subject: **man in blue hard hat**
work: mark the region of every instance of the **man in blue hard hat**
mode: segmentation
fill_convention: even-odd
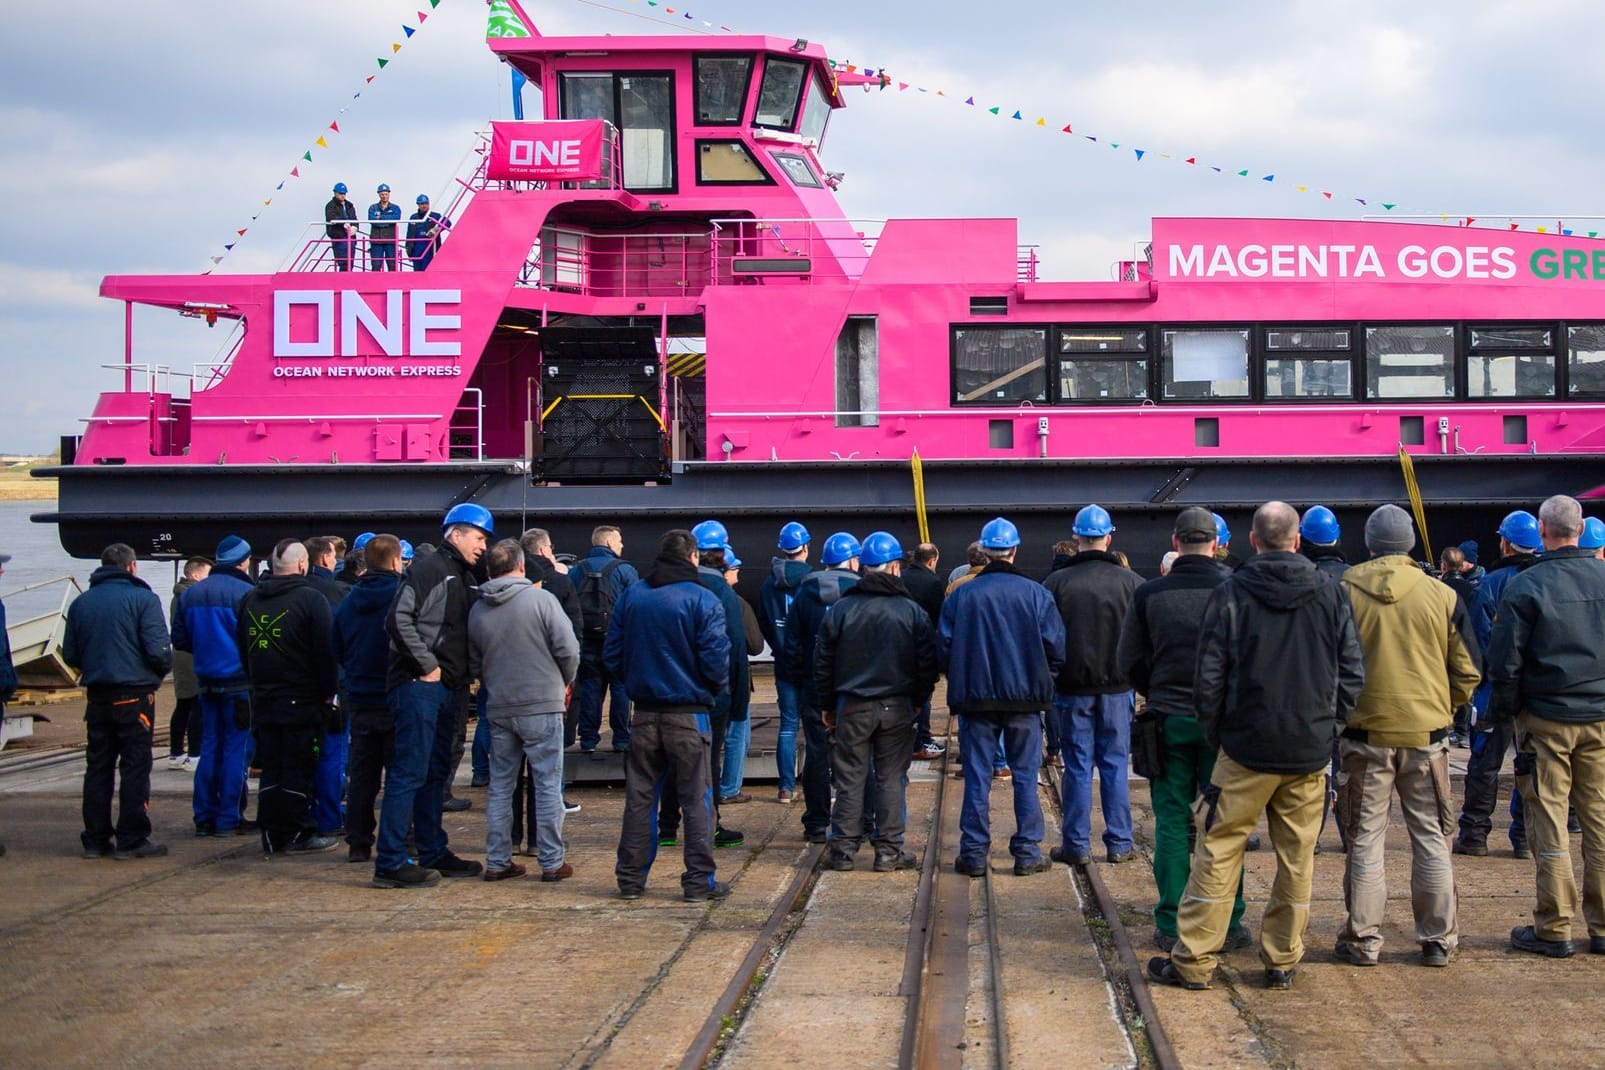
[[[740,599],[726,579],[728,532],[723,524],[709,519],[691,529],[699,551],[698,581],[719,600],[724,616],[724,625],[729,646],[729,678],[726,687],[714,698],[709,710],[712,739],[710,755],[710,784],[715,796],[713,846],[718,847],[737,846],[745,839],[741,832],[724,827],[721,821],[724,798],[719,794],[722,782],[726,739],[733,722],[747,721],[750,702],[750,673]]]
[[[451,852],[442,817],[454,746],[458,733],[458,710],[466,704],[469,679],[468,615],[478,591],[475,569],[495,532],[491,511],[473,502],[452,506],[443,519],[443,543],[431,554],[418,556],[400,584],[385,623],[391,646],[386,678],[387,701],[396,721],[394,761],[387,773],[376,848],[373,886],[381,888],[417,888],[437,883],[442,877],[461,878],[479,876],[482,863],[462,859]],[[406,840],[410,819],[417,853],[416,861],[406,855]]]
[[[1215,524],[1217,536],[1217,548],[1215,552],[1215,557],[1218,563],[1230,570],[1234,571],[1242,565],[1243,561],[1230,551],[1232,534],[1226,519],[1218,513],[1213,513],[1212,517]]]
[[[416,199],[416,212],[409,217],[407,232],[407,252],[415,271],[426,270],[439,249],[444,229],[450,228],[450,223],[439,212],[431,211],[429,196],[420,194]]]
[[[624,590],[641,578],[633,565],[622,559],[623,539],[619,528],[601,524],[593,529],[589,554],[575,566],[571,576],[578,591],[582,615],[581,664],[577,685],[579,746],[583,754],[592,754],[600,744],[601,718],[604,697],[608,698],[612,749],[616,754],[628,751],[631,735],[630,701],[622,681],[607,670],[602,649],[613,607]]]
[[[815,691],[835,724],[830,766],[836,787],[828,864],[834,870],[851,870],[865,831],[866,781],[873,774],[876,786],[874,809],[874,870],[884,872],[916,867],[916,857],[904,850],[905,780],[913,749],[915,711],[927,700],[939,677],[935,631],[925,610],[912,600],[900,579],[902,547],[891,533],[877,531],[865,538],[860,555],[862,577],[825,616],[818,635],[813,670]]]
[[[1065,659],[1056,680],[1052,714],[1056,719],[1064,766],[1062,843],[1049,853],[1053,861],[1084,865],[1091,861],[1090,845],[1092,782],[1096,770],[1105,829],[1103,835],[1108,863],[1129,862],[1134,846],[1128,790],[1128,764],[1131,722],[1135,711],[1135,693],[1117,658],[1117,647],[1132,595],[1142,580],[1109,550],[1115,527],[1108,511],[1093,503],[1078,511],[1073,526],[1078,548],[1065,567],[1051,574],[1043,584],[1054,600],[1065,627]]]
[[[1306,510],[1300,524],[1301,551],[1314,562],[1322,573],[1334,579],[1340,579],[1349,567],[1340,547],[1341,529],[1335,514],[1324,505],[1315,505]]]
[[[1579,548],[1592,551],[1596,559],[1605,560],[1605,520],[1593,517],[1585,518],[1583,531],[1578,541]]]
[[[1491,694],[1491,682],[1485,681],[1472,697],[1477,719],[1471,735],[1471,754],[1467,764],[1463,802],[1453,853],[1474,856],[1486,856],[1493,815],[1498,799],[1498,775],[1513,741],[1514,730],[1510,720],[1491,724],[1486,720]],[[1507,514],[1499,526],[1500,557],[1479,586],[1469,614],[1483,661],[1487,660],[1489,640],[1506,586],[1520,573],[1536,563],[1543,544],[1536,516],[1520,509]],[[1511,793],[1509,836],[1516,858],[1530,857],[1519,794]]]
[[[326,235],[330,240],[336,270],[344,272],[352,271],[353,251],[357,234],[356,207],[347,199],[348,187],[344,182],[338,182],[333,186],[332,197],[325,207]]]
[[[1000,728],[1012,777],[1016,831],[1008,843],[1016,876],[1044,872],[1052,864],[1041,857],[1040,844],[1044,831],[1038,792],[1038,776],[1042,755],[1042,714],[1053,704],[1055,680],[1065,661],[1065,625],[1049,591],[1018,571],[1014,563],[1021,540],[1016,526],[1000,516],[983,526],[979,542],[989,562],[974,578],[949,593],[942,609],[939,628],[940,661],[948,676],[948,705],[959,717],[964,783],[960,844],[954,870],[972,877],[986,874],[991,841],[990,808],[993,760]]]
[[[400,205],[391,202],[391,191],[388,184],[382,183],[377,186],[378,202],[369,206],[368,211],[371,271],[399,271],[397,225],[402,216]]]
[[[760,589],[758,618],[760,628],[773,656],[779,723],[775,757],[778,771],[778,801],[787,804],[793,801],[796,788],[796,740],[800,724],[801,692],[785,662],[785,625],[799,585],[812,570],[808,562],[811,538],[809,531],[802,523],[791,521],[782,526],[777,542],[778,555],[771,558],[771,572]]]
[[[805,806],[802,823],[808,843],[827,843],[830,824],[830,746],[828,729],[823,719],[821,699],[814,686],[812,667],[817,634],[826,614],[859,580],[857,572],[862,545],[851,533],[837,532],[825,539],[820,560],[825,568],[806,577],[798,587],[784,626],[784,662],[787,672],[800,694],[800,721],[806,742],[802,784]]]

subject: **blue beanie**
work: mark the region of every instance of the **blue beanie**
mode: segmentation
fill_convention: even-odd
[[[1459,544],[1459,548],[1463,553],[1467,561],[1473,565],[1477,565],[1479,558],[1479,548],[1476,540],[1468,540]]]
[[[234,567],[244,562],[251,556],[252,550],[250,544],[237,535],[227,535],[218,545],[214,558],[215,564],[220,567]]]

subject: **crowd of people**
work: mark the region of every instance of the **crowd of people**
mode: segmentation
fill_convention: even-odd
[[[1278,862],[1258,941],[1267,987],[1288,988],[1303,956],[1317,838],[1331,815],[1346,853],[1338,962],[1377,964],[1386,899],[1382,851],[1394,798],[1412,847],[1411,902],[1423,966],[1448,966],[1460,942],[1451,854],[1487,855],[1500,764],[1517,748],[1510,832],[1514,852],[1537,857],[1535,922],[1510,933],[1514,949],[1569,957],[1578,900],[1567,830],[1582,831],[1589,951],[1605,953],[1605,526],[1563,495],[1499,525],[1500,560],[1484,571],[1474,541],[1446,550],[1435,572],[1410,557],[1419,539],[1409,513],[1384,504],[1365,521],[1366,561],[1346,562],[1334,513],[1268,502],[1255,512],[1246,560],[1232,555],[1227,522],[1200,506],[1179,511],[1159,577],[1143,583],[1113,544],[1115,519],[1097,504],[1080,509],[1045,581],[1016,568],[1022,533],[1003,516],[988,522],[944,581],[933,544],[906,551],[891,532],[829,535],[813,570],[809,530],[788,522],[755,605],[734,591],[740,561],[720,521],[664,532],[644,574],[627,561],[619,528],[597,526],[586,558],[564,566],[544,529],[497,541],[490,511],[469,502],[444,515],[440,545],[414,548],[390,534],[280,540],[259,577],[245,539],[225,537],[212,558],[187,561],[167,618],[128,546],[112,544],[68,617],[64,652],[88,691],[82,846],[86,857],[158,857],[147,809],[156,688],[171,670],[177,681],[170,764],[194,768],[193,821],[196,836],[258,835],[265,855],[331,850],[343,833],[351,863],[372,863],[374,887],[418,889],[448,878],[516,879],[529,873],[513,857],[526,829],[542,882],[566,880],[564,749],[599,750],[603,705],[627,783],[614,875],[622,899],[640,898],[660,848],[682,847],[681,894],[690,901],[724,897],[714,852],[743,842],[721,815],[747,800],[742,770],[750,737],[750,656],[772,649],[779,716],[779,802],[801,797],[801,830],[834,870],[851,871],[866,840],[878,873],[919,865],[904,843],[909,762],[945,754],[930,732],[931,695],[945,675],[964,786],[955,870],[974,877],[988,872],[993,784],[1012,780],[1014,875],[1092,862],[1092,786],[1099,785],[1106,862],[1134,858],[1128,770],[1149,779],[1154,816],[1154,982],[1208,988],[1219,953],[1255,943],[1244,921],[1243,856],[1263,815]],[[477,703],[474,781],[488,787],[485,862],[462,859],[450,845],[442,814],[470,805],[450,795]],[[1046,857],[1037,776],[1045,761],[1063,766],[1063,823]],[[1463,738],[1472,749],[1456,836],[1448,751]],[[260,768],[255,821],[247,819],[247,768]]]

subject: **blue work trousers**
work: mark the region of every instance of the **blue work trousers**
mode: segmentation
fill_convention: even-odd
[[[314,784],[313,819],[320,834],[328,835],[345,828],[345,800],[347,767],[350,744],[349,724],[339,732],[322,734]]]
[[[1111,694],[1081,695],[1055,695],[1053,712],[1058,720],[1063,763],[1062,798],[1063,812],[1062,845],[1069,854],[1089,854],[1093,774],[1096,770],[1105,829],[1102,839],[1110,852],[1127,852],[1133,847],[1128,781],[1130,731],[1134,708],[1134,692],[1125,691]]]
[[[615,679],[608,672],[598,652],[594,658],[582,658],[577,685],[579,706],[578,735],[582,751],[594,750],[600,744],[601,716],[604,697],[609,699],[609,723],[612,735],[612,746],[615,751],[628,750],[631,733],[631,709],[629,697],[622,680]]]
[[[1013,714],[998,714],[988,718],[960,716],[959,720],[964,786],[960,823],[961,834],[958,860],[969,866],[986,864],[990,848],[990,795],[993,783],[993,759],[1000,729],[1011,772],[1016,830],[1008,846],[1017,863],[1033,864],[1041,860],[1040,844],[1044,834],[1044,824],[1038,797],[1038,778],[1042,755],[1042,721],[1038,712]]]
[[[412,680],[393,688],[386,696],[395,721],[394,763],[387,769],[376,848],[376,870],[382,872],[399,868],[407,863],[406,840],[410,822],[419,863],[426,866],[448,854],[448,838],[442,824],[443,789],[451,763],[451,749],[456,726],[455,711],[462,691],[447,688],[441,683]]]
[[[247,750],[251,735],[249,728],[237,727],[236,708],[239,703],[249,703],[248,692],[202,691],[199,697],[199,713],[203,722],[201,759],[195,774],[192,802],[195,825],[210,825],[220,831],[230,831],[240,826],[246,788]]]

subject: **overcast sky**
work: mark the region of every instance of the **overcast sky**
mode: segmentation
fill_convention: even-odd
[[[834,116],[823,155],[848,177],[839,194],[847,216],[1018,216],[1022,241],[1042,245],[1045,278],[1100,278],[1147,233],[1153,215],[1360,217],[1355,195],[1417,211],[1496,216],[1533,213],[1575,220],[1604,212],[1605,140],[1598,136],[1605,67],[1587,58],[1605,27],[1605,10],[1589,0],[1525,0],[1521,3],[1377,2],[1092,3],[816,0],[663,2],[702,20],[825,44],[830,54],[931,91],[848,92],[849,109]],[[0,49],[0,157],[9,209],[0,246],[0,353],[8,396],[0,451],[51,449],[117,380],[98,366],[123,360],[122,305],[96,296],[104,274],[200,272],[240,226],[251,228],[221,271],[270,272],[296,252],[336,181],[348,181],[361,212],[382,180],[409,206],[420,191],[440,199],[485,120],[511,114],[505,69],[485,51],[483,0],[443,0],[413,38],[402,35],[428,0],[268,0],[259,4],[85,0],[72,6],[10,5]],[[527,0],[526,7],[547,34],[653,32],[645,1]],[[226,334],[154,309],[136,312],[136,359],[184,367],[210,359]],[[281,192],[274,189],[320,133],[331,141]],[[1252,177],[1223,176],[1178,162],[1189,155]],[[1060,133],[1066,121],[1100,142]],[[1295,185],[1335,191],[1330,202]]]

